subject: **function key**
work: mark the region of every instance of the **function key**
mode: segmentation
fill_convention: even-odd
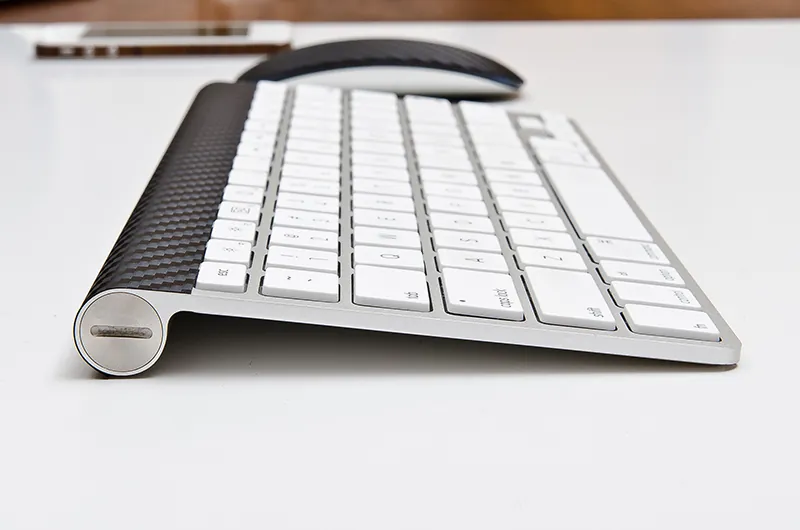
[[[251,247],[250,242],[218,239],[212,239],[208,241],[205,252],[204,260],[212,262],[216,262],[239,263],[249,265],[251,257]]]
[[[328,232],[287,227],[275,226],[272,229],[269,244],[274,245],[307,248],[319,250],[325,250],[338,251],[338,234],[333,232]]]
[[[223,239],[243,241],[247,242],[252,245],[255,241],[256,229],[256,224],[252,222],[235,221],[224,219],[218,219],[213,222],[211,237],[215,239]]]

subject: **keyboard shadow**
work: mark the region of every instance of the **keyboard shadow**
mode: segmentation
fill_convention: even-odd
[[[197,375],[324,376],[373,375],[377,376],[414,375],[598,373],[687,372],[716,372],[728,370],[732,367],[714,367],[681,363],[514,346],[298,324],[185,314],[180,314],[172,320],[166,348],[160,360],[140,377],[160,377]]]

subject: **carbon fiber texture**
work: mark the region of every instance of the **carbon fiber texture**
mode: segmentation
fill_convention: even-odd
[[[180,293],[190,293],[194,285],[217,212],[254,91],[254,84],[233,84],[215,83],[205,87],[199,92],[121,233],[89,292],[87,300],[100,292],[117,288],[129,288]]]

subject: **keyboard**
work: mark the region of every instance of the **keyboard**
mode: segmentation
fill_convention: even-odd
[[[165,348],[169,319],[178,312],[189,312],[698,363],[725,365],[737,363],[742,345],[671,250],[629,196],[577,125],[563,114],[507,111],[497,105],[314,86],[256,83],[209,84],[199,92],[75,317],[74,336],[78,351],[89,364],[103,373],[120,376],[138,374],[154,364]]]

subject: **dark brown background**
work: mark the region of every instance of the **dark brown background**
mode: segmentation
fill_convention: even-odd
[[[555,20],[715,18],[764,18],[800,16],[800,0],[225,0],[13,0],[0,3],[0,22],[208,20],[231,20],[278,19],[294,21],[390,21],[413,20]]]

